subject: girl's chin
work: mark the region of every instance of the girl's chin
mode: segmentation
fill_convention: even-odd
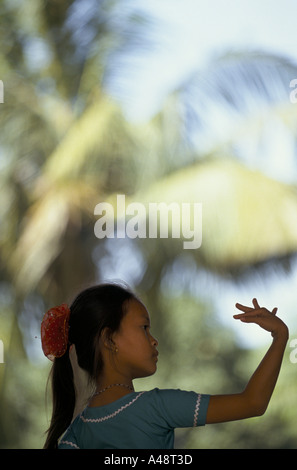
[[[157,369],[157,365],[156,363],[153,369],[152,367],[152,369],[142,373],[143,374],[140,374],[134,377],[134,379],[141,378],[149,377],[150,376],[154,375]]]

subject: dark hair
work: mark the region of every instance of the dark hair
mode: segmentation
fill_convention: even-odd
[[[81,368],[86,371],[91,381],[95,380],[99,375],[103,365],[99,347],[99,338],[104,328],[108,328],[111,333],[117,331],[126,312],[125,306],[127,301],[133,299],[138,300],[135,294],[126,286],[113,283],[104,283],[83,290],[75,299],[70,307],[69,332],[69,344],[66,352],[61,358],[55,358],[50,375],[52,384],[53,411],[50,426],[47,432],[47,437],[44,448],[57,448],[58,440],[65,431],[72,421],[76,399],[73,372],[69,356],[69,348],[71,344],[75,345],[78,363]]]

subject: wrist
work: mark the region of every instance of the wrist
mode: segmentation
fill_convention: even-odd
[[[276,330],[277,331],[271,332],[271,334],[274,340],[282,340],[287,342],[289,338],[289,331],[287,326],[285,325],[283,325],[283,327]]]

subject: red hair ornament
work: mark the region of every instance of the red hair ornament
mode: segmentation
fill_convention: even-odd
[[[52,308],[45,313],[41,325],[41,342],[43,351],[46,357],[52,361],[56,358],[62,357],[65,353],[67,349],[68,343],[69,322],[70,310],[67,304],[61,304],[63,305]]]

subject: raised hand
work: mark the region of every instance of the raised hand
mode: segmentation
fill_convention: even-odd
[[[244,313],[234,314],[234,318],[246,323],[255,323],[271,333],[274,338],[270,347],[252,376],[244,390],[240,393],[221,395],[215,395],[211,396],[208,409],[206,421],[208,424],[242,419],[262,415],[265,411],[268,405],[276,383],[280,369],[288,337],[288,329],[284,322],[276,316],[277,308],[274,308],[271,312],[267,309],[259,306],[257,299],[254,298],[252,302],[253,306],[245,306],[237,303],[236,307]]]
[[[237,314],[233,316],[234,319],[238,319],[246,323],[253,323],[257,324],[262,328],[270,332],[274,338],[280,334],[284,335],[288,335],[288,329],[284,322],[278,317],[276,315],[278,309],[276,307],[271,311],[263,307],[260,307],[256,298],[254,298],[252,302],[253,303],[253,307],[242,305],[236,302],[236,307],[244,313]]]

